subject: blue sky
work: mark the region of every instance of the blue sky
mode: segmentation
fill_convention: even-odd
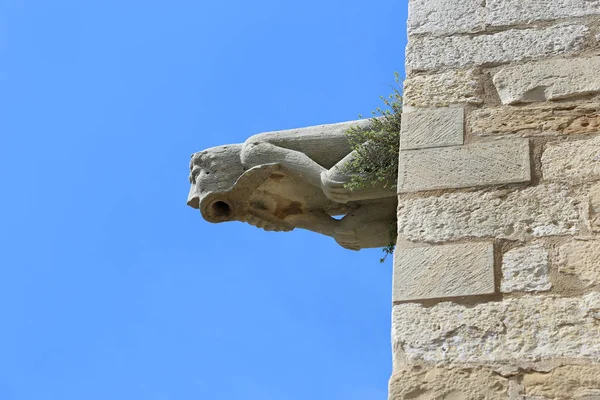
[[[389,94],[395,70],[403,76],[406,9],[405,1],[216,1],[56,0],[50,1],[0,0],[0,175],[2,182],[0,233],[0,400],[160,399],[368,400],[385,398],[390,368],[391,261],[379,265],[380,250],[353,252],[340,248],[332,239],[301,230],[288,233],[264,232],[243,223],[209,224],[186,204],[189,154],[214,145],[240,142],[259,132],[351,120],[381,105],[379,96]]]

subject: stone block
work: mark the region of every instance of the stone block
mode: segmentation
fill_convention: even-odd
[[[548,143],[541,158],[543,179],[546,181],[561,181],[573,184],[588,182],[592,182],[600,180],[600,136],[596,136],[592,138],[572,141]]]
[[[484,23],[485,19],[484,13],[485,9],[482,5],[481,0],[442,0],[438,1],[422,0],[414,0],[410,3],[407,27],[409,35],[422,34],[450,35],[457,33],[465,33],[483,31],[485,27]]]
[[[498,70],[493,76],[493,80],[503,104],[510,104],[540,102],[572,98],[579,96],[600,93],[600,77],[597,72],[600,68],[600,56],[590,57],[541,61],[520,65],[504,67]]]
[[[471,69],[467,70],[449,71],[431,75],[425,75],[409,76],[403,83],[404,104],[407,106],[418,107],[445,107],[452,104],[473,104],[478,105],[483,103],[484,90],[483,79],[481,71],[477,69]]]
[[[594,232],[600,232],[600,184],[595,184],[597,185],[592,186],[590,190],[589,198],[590,204],[590,216],[589,214],[590,222],[590,229]]]
[[[399,169],[398,192],[403,193],[442,189],[472,187],[513,183],[529,182],[531,178],[529,143],[528,139],[509,139],[499,141],[476,143],[460,146],[404,151],[400,152]]]
[[[402,113],[402,130],[400,140],[400,146],[401,150],[417,149],[458,145],[462,145],[464,140],[464,108],[450,108],[446,107],[426,110],[420,109]]]
[[[418,198],[408,198],[401,195],[398,210],[398,231],[405,239],[413,241],[435,243],[468,238],[484,238],[488,237],[515,240],[524,240],[536,237],[577,234],[583,224],[580,208],[581,200],[570,192],[569,187],[557,185],[540,185],[512,191],[508,190],[480,191],[466,193],[448,193],[438,196],[430,196]]]
[[[492,243],[470,243],[462,244],[405,248],[398,244],[395,252],[394,263],[393,294],[393,301],[402,301],[491,294],[495,292],[494,277],[494,256]]]
[[[433,306],[426,307],[416,303],[406,303],[393,305],[392,330],[392,340],[395,351],[395,367],[405,364],[422,362],[443,363],[448,366],[467,363],[493,367],[501,371],[503,367],[514,369],[518,367],[527,368],[538,363],[549,363],[554,360],[571,358],[583,361],[600,361],[600,332],[598,328],[600,315],[600,293],[593,292],[584,296],[571,298],[545,295],[507,298],[499,302],[489,302],[472,305],[462,305],[451,302],[443,302]]]
[[[567,274],[574,275],[587,286],[592,286],[600,284],[600,240],[589,240],[587,241],[575,241],[562,245],[559,249],[559,272]]]
[[[549,277],[549,260],[547,251],[541,244],[534,244],[516,248],[507,252],[503,255],[501,290],[504,293],[519,292],[534,292],[550,290],[552,286]]]
[[[524,24],[529,24],[534,21],[548,21],[557,19],[579,17],[596,14],[600,14],[600,1],[596,0],[531,0],[527,1],[519,0],[487,0],[486,7],[487,14],[486,21],[487,25],[492,26],[500,26]]]
[[[525,395],[543,399],[588,400],[600,399],[600,365],[569,365],[555,368],[552,371],[543,373],[535,372],[528,373],[524,375],[522,383],[524,388]]]
[[[470,113],[467,124],[474,135],[483,136],[515,134],[521,136],[532,136],[593,133],[600,132],[600,103],[571,103],[567,104],[546,104],[539,106],[518,107],[508,106],[475,110]]]
[[[410,37],[406,53],[406,65],[407,71],[424,71],[464,67],[497,65],[510,62],[539,58],[571,53],[582,50],[585,45],[586,37],[589,31],[585,25],[560,25],[547,28],[511,30],[491,34],[473,36],[429,37]]]
[[[437,399],[460,400],[508,400],[509,380],[495,373],[491,368],[453,368],[435,367],[427,368],[418,366],[394,371],[389,383],[389,400],[428,400]]]

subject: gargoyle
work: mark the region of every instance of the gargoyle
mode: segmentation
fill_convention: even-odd
[[[192,155],[190,166],[190,179],[191,187],[187,204],[192,207],[199,208],[204,219],[210,222],[242,221],[269,231],[290,231],[297,227],[313,231],[333,237],[343,247],[354,250],[372,247],[381,247],[390,244],[390,227],[396,216],[397,197],[394,189],[373,186],[351,191],[344,187],[350,177],[344,173],[344,165],[354,156],[344,133],[350,126],[365,125],[368,121],[349,122],[298,129],[264,133],[250,137],[245,143],[213,147]]]

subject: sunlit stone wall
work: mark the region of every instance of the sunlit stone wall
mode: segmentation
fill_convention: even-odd
[[[405,109],[400,153],[398,227],[399,237],[394,261],[393,316],[392,334],[394,363],[389,399],[511,400],[600,399],[600,0],[410,0],[408,25],[409,43],[406,52]]]

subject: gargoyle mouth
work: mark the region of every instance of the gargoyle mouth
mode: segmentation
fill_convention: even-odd
[[[211,213],[213,216],[219,219],[225,218],[229,218],[230,217],[232,213],[232,208],[227,202],[220,200],[212,203],[211,208],[210,206]]]

